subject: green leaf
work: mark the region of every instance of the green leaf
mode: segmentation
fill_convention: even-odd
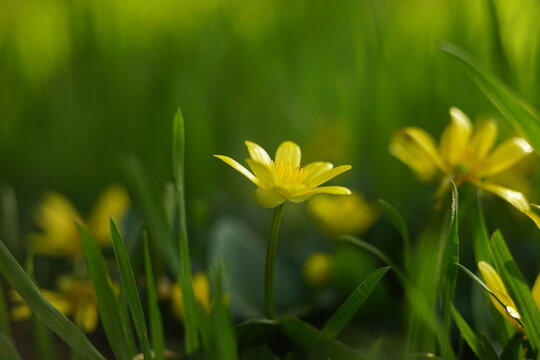
[[[466,73],[477,85],[480,89],[517,131],[530,142],[537,154],[540,154],[540,117],[535,109],[500,80],[480,65],[476,59],[462,49],[450,43],[443,42],[438,44],[439,49],[451,55],[460,61],[462,67]]]
[[[511,298],[515,301],[517,308],[521,316],[521,321],[530,341],[532,348],[538,353],[540,350],[540,313],[532,296],[530,288],[524,279],[510,252],[502,235],[498,230],[492,236],[489,243],[491,253],[498,271],[504,283],[508,287]]]
[[[492,263],[491,255],[489,251],[489,244],[488,246],[489,238],[488,231],[487,231],[482,205],[480,199],[480,192],[478,192],[473,211],[473,245],[476,264],[481,261],[485,261],[489,263]]]
[[[21,358],[16,348],[9,338],[5,333],[1,332],[0,333],[0,360],[21,360]]]
[[[1,281],[0,283],[0,331],[8,336],[11,336],[11,331],[9,319],[9,313],[5,296],[5,292]]]
[[[354,316],[360,307],[369,296],[374,288],[390,267],[388,266],[376,270],[367,277],[353,292],[337,310],[334,314],[328,321],[319,335],[319,341],[325,341],[334,338],[346,325]]]
[[[404,268],[408,271],[410,270],[411,258],[411,247],[410,232],[407,223],[402,215],[397,208],[392,205],[383,199],[379,199],[379,202],[382,206],[383,210],[386,215],[390,220],[395,228],[401,236],[404,242],[403,256]]]
[[[223,292],[221,280],[221,273],[218,267],[212,273],[212,288],[214,296],[214,303],[212,316],[213,324],[213,335],[216,353],[217,358],[225,360],[233,360],[238,359],[238,353],[236,340],[234,332],[234,328],[230,313],[228,308],[226,296]]]
[[[100,249],[88,231],[81,224],[77,224],[81,235],[88,270],[94,286],[100,318],[102,323],[110,345],[117,359],[129,359],[136,354],[135,346],[128,330],[128,319],[125,318],[118,300],[111,285],[109,276],[106,264]]]
[[[110,229],[114,251],[120,272],[121,281],[122,285],[122,289],[126,296],[128,306],[132,315],[134,324],[145,359],[152,359],[151,351],[149,342],[144,314],[140,298],[137,289],[135,279],[126,247],[116,224],[112,217],[110,220]]]
[[[467,343],[479,359],[484,360],[495,360],[499,359],[497,354],[489,342],[484,340],[476,335],[467,323],[458,312],[452,304],[451,308],[451,312],[455,322],[461,334]]]
[[[504,347],[500,357],[501,360],[525,360],[525,357],[523,349],[523,336],[520,332],[516,332],[509,340]]]
[[[173,127],[172,154],[177,203],[179,232],[180,272],[178,280],[181,289],[184,309],[184,321],[186,348],[188,354],[195,352],[199,347],[199,340],[197,332],[197,328],[204,329],[197,325],[196,302],[192,282],[191,264],[186,221],[185,193],[184,184],[185,154],[185,142],[184,119],[179,108],[174,119]]]
[[[165,343],[164,339],[162,317],[159,309],[156,285],[151,262],[150,251],[148,245],[148,240],[145,232],[144,235],[144,248],[145,266],[148,303],[151,336],[152,342],[152,347],[155,356],[155,360],[165,360]]]
[[[96,360],[103,360],[105,359],[76,325],[75,325],[45,299],[33,282],[31,278],[27,275],[2,242],[0,240],[0,271],[7,280],[29,306],[35,314],[41,318],[49,328],[55,332],[60,337],[83,359]]]
[[[457,281],[457,269],[454,264],[459,262],[459,248],[458,225],[458,192],[455,184],[451,181],[451,191],[450,218],[449,228],[446,236],[442,236],[443,241],[440,267],[441,271],[440,275],[441,289],[442,311],[443,325],[447,332],[450,332],[451,320],[451,314],[450,310],[454,295]],[[443,358],[445,355],[443,351]]]

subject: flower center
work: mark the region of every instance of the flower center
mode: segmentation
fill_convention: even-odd
[[[306,176],[305,170],[299,166],[293,167],[289,163],[279,162],[274,164],[273,169],[277,185],[289,185],[302,184]]]

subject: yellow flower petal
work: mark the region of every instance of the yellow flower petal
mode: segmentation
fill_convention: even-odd
[[[536,279],[532,289],[532,296],[539,310],[540,310],[540,274],[539,274]]]
[[[343,165],[329,170],[309,180],[304,182],[307,188],[315,187],[320,185],[341,174],[351,169],[353,167],[350,165]]]
[[[255,192],[255,198],[258,203],[262,206],[266,208],[273,208],[281,204],[285,201],[285,200],[286,199],[279,195],[274,192],[268,191],[261,188],[258,188]]]
[[[30,318],[32,313],[30,308],[28,305],[24,304],[19,304],[14,306],[13,306],[10,311],[10,315],[12,320],[14,321],[18,321],[25,320]]]
[[[333,164],[329,162],[313,162],[303,167],[304,170],[306,174],[306,176],[304,180],[305,182],[309,182],[311,180],[333,168]]]
[[[247,148],[251,158],[255,161],[263,164],[269,166],[271,165],[272,161],[267,152],[262,147],[255,143],[250,141],[245,141]]]
[[[210,311],[211,307],[210,296],[210,289],[209,284],[208,277],[205,272],[200,272],[193,275],[192,281],[195,298],[199,304],[201,304],[206,311]],[[171,287],[171,303],[172,309],[177,318],[181,320],[184,318],[184,310],[182,293],[178,281]]]
[[[88,226],[98,243],[102,246],[107,245],[111,243],[110,230],[110,217],[112,217],[119,222],[128,210],[130,201],[129,196],[125,188],[119,185],[109,185],[102,193],[97,201],[87,222]]]
[[[502,280],[496,270],[488,263],[482,260],[478,265],[481,275],[486,285],[493,293],[497,297],[499,301],[492,296],[489,297],[496,309],[519,331],[523,331],[522,327],[516,319],[519,319],[520,317],[515,304],[510,297]]]
[[[340,186],[325,186],[323,187],[319,187],[308,190],[302,193],[297,194],[295,198],[288,200],[295,202],[302,202],[308,200],[312,196],[318,194],[344,195],[350,195],[351,191],[348,188]]]
[[[483,158],[491,149],[496,140],[498,131],[498,127],[496,121],[492,119],[481,121],[477,126],[476,130],[470,141],[469,146],[469,150],[473,157],[478,160]]]
[[[246,161],[252,171],[258,179],[259,187],[269,190],[273,187],[276,181],[274,174],[269,167],[259,162],[255,161],[251,159],[247,159]]]
[[[445,161],[452,166],[461,162],[465,155],[467,144],[469,141],[470,136],[472,132],[472,127],[470,119],[460,110],[454,107],[450,108],[451,122],[446,128],[440,140],[440,153]]]
[[[512,190],[503,186],[491,183],[483,182],[475,182],[474,185],[486,191],[494,194],[500,197],[508,202],[516,208],[522,212],[530,211],[529,203],[524,194],[520,192]]]
[[[245,176],[256,185],[259,186],[260,182],[250,171],[233,159],[229,157],[221,155],[215,155],[213,156],[223,161]]]
[[[429,180],[434,176],[438,168],[444,171],[444,166],[436,147],[434,139],[426,132],[420,128],[412,127],[408,127],[394,133],[389,149],[390,153],[407,165],[423,180]]]
[[[92,303],[88,301],[83,301],[78,304],[77,308],[75,311],[75,323],[79,325],[85,333],[90,333],[94,332],[97,327],[98,321],[98,314],[96,304]]]
[[[55,292],[48,290],[41,290],[44,297],[58,310],[64,314],[69,315],[73,310],[72,305],[68,297],[61,293]]]
[[[491,176],[508,169],[528,155],[533,151],[532,147],[522,138],[512,138],[499,145],[488,158],[481,171],[479,171],[478,176]]]
[[[301,156],[301,151],[300,147],[296,144],[290,141],[286,141],[281,143],[276,152],[275,157],[275,163],[281,163],[288,164],[294,168],[300,166]]]

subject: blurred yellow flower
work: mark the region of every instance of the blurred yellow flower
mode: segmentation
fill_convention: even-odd
[[[111,216],[120,221],[129,208],[129,197],[126,190],[122,187],[117,185],[110,185],[104,190],[87,219],[83,220],[78,212],[67,198],[57,192],[50,192],[45,194],[35,213],[35,219],[41,231],[30,234],[30,247],[38,254],[66,257],[77,259],[83,255],[82,246],[76,224],[78,222],[85,223],[100,246],[108,246],[111,242],[109,231],[109,220]]]
[[[328,283],[331,277],[331,258],[330,254],[321,252],[315,252],[309,256],[306,260],[303,265],[303,276],[307,283],[313,286],[320,286],[324,285]]]
[[[281,143],[276,152],[274,162],[262,147],[250,141],[245,141],[250,157],[246,161],[250,167],[250,171],[236,161],[229,157],[221,155],[214,155],[244,175],[258,187],[255,193],[255,198],[263,207],[272,208],[277,206],[288,200],[294,202],[302,202],[317,194],[349,195],[351,190],[340,186],[318,186],[352,168],[349,164],[334,168],[330,162],[312,162],[304,167],[300,166],[301,156],[300,147],[295,143],[288,141]]]
[[[499,300],[499,301],[492,296],[490,297],[492,302],[495,307],[510,323],[515,329],[524,334],[524,330],[520,322],[521,316],[514,302],[510,296],[500,276],[494,268],[489,263],[482,261],[477,264],[481,274],[481,275],[488,288]],[[531,292],[534,300],[539,310],[540,310],[540,273],[536,279]]]
[[[322,195],[314,198],[308,202],[308,210],[316,219],[325,231],[334,236],[346,234],[358,235],[366,231],[375,221],[379,215],[379,211],[376,205],[367,202],[363,195],[357,192],[352,192],[351,196],[343,197],[335,197]]]
[[[436,194],[440,194],[448,188],[450,181],[454,181],[459,186],[464,182],[468,182],[483,190],[501,197],[530,218],[540,227],[540,216],[533,212],[525,194],[486,180],[491,177],[509,169],[532,152],[532,148],[523,138],[515,137],[504,142],[493,149],[497,135],[498,129],[496,122],[492,120],[481,122],[474,133],[470,119],[460,110],[454,107],[450,109],[451,122],[444,131],[437,149],[435,141],[429,134],[420,128],[408,127],[395,132],[390,145],[390,152],[407,165],[423,180],[429,180],[439,173],[444,174],[443,179]]]
[[[210,291],[210,287],[208,277],[206,273],[202,272],[199,272],[193,275],[193,287],[195,298],[202,306],[208,313],[211,308]],[[182,294],[179,284],[177,282],[172,286],[170,295],[172,308],[175,315],[181,320],[184,318],[184,310]]]
[[[88,279],[80,279],[68,276],[64,276],[57,279],[58,291],[54,291],[42,289],[41,293],[53,306],[66,315],[72,317],[77,325],[84,331],[88,333],[95,331],[98,323],[98,317],[97,302],[92,282]],[[28,319],[31,315],[31,310],[17,292],[11,290],[10,295],[11,299],[16,302],[15,306],[11,309],[11,316],[14,321],[18,321]]]

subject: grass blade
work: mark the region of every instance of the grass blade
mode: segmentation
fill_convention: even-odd
[[[188,354],[195,352],[199,347],[199,340],[197,332],[198,327],[197,322],[195,297],[192,282],[191,265],[186,220],[184,181],[185,157],[185,140],[184,121],[182,113],[179,108],[174,118],[173,129],[173,149],[172,153],[174,176],[174,181],[176,189],[177,207],[178,213],[180,264],[180,272],[178,280],[182,292],[183,304],[185,311],[184,321],[186,348]]]
[[[144,239],[144,251],[145,263],[146,281],[148,297],[148,303],[152,348],[155,356],[155,360],[164,360],[165,356],[165,345],[162,319],[158,304],[158,300],[155,280],[152,268],[150,253],[148,245],[148,240],[145,232]]]
[[[390,268],[391,267],[387,266],[376,270],[367,277],[351,294],[328,321],[319,335],[319,341],[326,341],[334,338],[346,325],[353,317],[361,306],[369,296],[379,281]]]
[[[410,271],[411,255],[411,247],[410,232],[407,223],[404,218],[402,214],[398,210],[398,209],[383,199],[379,199],[379,202],[381,205],[385,214],[390,220],[395,228],[399,232],[404,242],[403,257],[405,271]]]
[[[1,332],[7,335],[8,337],[11,336],[11,329],[9,319],[9,313],[6,300],[5,293],[4,289],[2,285],[2,282],[0,280],[0,332]]]
[[[451,307],[451,312],[455,322],[462,336],[473,351],[479,359],[486,360],[498,360],[499,358],[497,354],[489,342],[485,341],[481,338],[477,336],[467,323],[462,317],[453,305]]]
[[[532,347],[538,353],[540,350],[540,313],[532,297],[530,288],[524,279],[511,254],[500,231],[496,231],[492,236],[489,243],[491,252],[497,269],[509,291],[512,298],[515,302],[522,319],[523,326],[528,336]]]
[[[93,283],[96,295],[98,308],[101,320],[110,345],[117,359],[130,359],[136,352],[133,340],[128,331],[127,319],[124,316],[119,301],[115,294],[111,285],[106,264],[100,249],[97,244],[86,229],[82,225],[78,224],[79,231],[82,239],[88,270]]]
[[[21,360],[21,358],[16,348],[9,338],[5,333],[1,332],[0,333],[0,360]]]
[[[5,245],[0,240],[0,272],[30,307],[34,313],[38,316],[82,358],[92,360],[103,360],[105,359],[76,325],[72,323],[69,319],[50,304],[42,295],[32,280],[24,271],[18,263],[9,252]]]
[[[152,359],[152,358],[143,309],[137,289],[135,279],[125,244],[122,238],[114,219],[110,218],[110,228],[114,251],[120,272],[123,292],[126,294],[127,303],[132,315],[134,324],[145,359]]]
[[[529,141],[535,150],[537,154],[540,154],[540,117],[535,109],[500,80],[482,67],[473,56],[457,46],[446,42],[438,44],[439,49],[459,60],[462,65],[465,72],[477,85],[480,89],[517,131]]]

